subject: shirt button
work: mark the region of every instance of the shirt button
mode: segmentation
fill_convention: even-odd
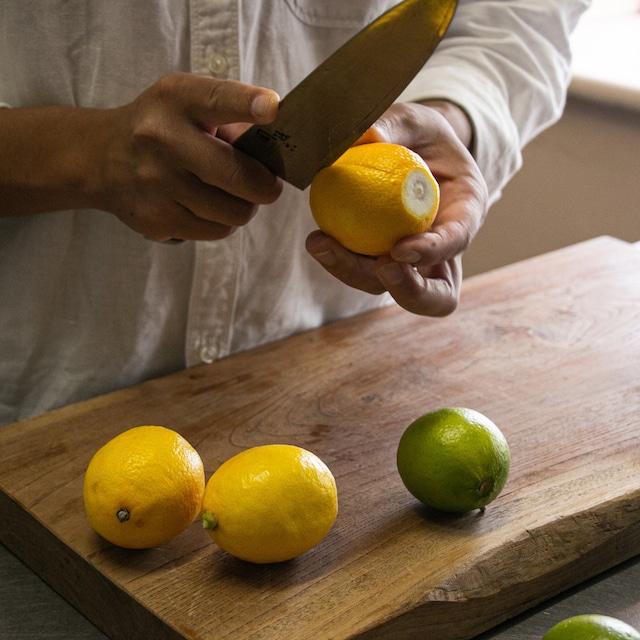
[[[212,52],[208,57],[207,62],[208,68],[211,74],[215,77],[219,77],[226,76],[229,68],[229,62],[225,56],[216,52]]]
[[[199,356],[202,362],[208,364],[213,363],[216,359],[218,354],[218,350],[215,345],[205,345],[200,348]]]

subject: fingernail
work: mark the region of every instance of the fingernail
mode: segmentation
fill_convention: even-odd
[[[422,257],[418,252],[412,250],[404,254],[398,256],[394,255],[394,259],[400,262],[408,263],[410,264],[414,264],[420,261]]]
[[[393,286],[401,284],[405,278],[403,269],[401,265],[397,263],[389,263],[379,268],[378,274],[385,285],[389,285]]]
[[[278,95],[274,92],[260,93],[251,103],[251,111],[254,116],[258,118],[263,118],[267,117],[279,101]]]
[[[324,265],[324,266],[331,267],[335,266],[336,262],[336,253],[330,250],[326,251],[317,253],[313,253],[314,258]]]

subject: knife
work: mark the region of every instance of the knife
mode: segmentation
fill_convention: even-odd
[[[457,0],[404,0],[390,9],[355,35],[304,79],[281,100],[276,120],[268,125],[254,125],[234,141],[234,146],[259,160],[274,173],[300,189],[305,189],[319,170],[337,160],[388,108],[420,70],[434,51],[447,29],[457,6]]]

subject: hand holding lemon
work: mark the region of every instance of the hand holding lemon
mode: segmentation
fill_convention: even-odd
[[[318,224],[327,231],[316,230],[307,237],[306,249],[329,273],[350,287],[373,294],[389,293],[401,307],[420,315],[441,316],[452,312],[457,307],[462,279],[461,256],[481,226],[488,207],[487,186],[478,166],[467,147],[472,143],[471,126],[463,112],[451,105],[444,109],[436,102],[427,104],[401,103],[393,105],[347,154],[333,166],[319,172],[311,188],[310,203]],[[426,194],[438,188],[437,214],[427,231],[405,228],[399,233],[395,225],[416,217],[417,208],[395,186],[383,187],[389,181],[373,178],[379,165],[389,168],[392,160],[398,164],[392,183],[404,182],[407,172],[408,160],[399,161],[391,150],[395,147],[401,147],[416,153],[426,164],[435,182],[417,183],[419,193],[426,184]],[[371,214],[369,223],[353,245],[346,235],[353,235],[354,222],[380,206],[386,212],[383,217]],[[352,152],[371,155],[366,162],[355,157],[351,163]],[[355,216],[338,214],[344,206],[355,211]],[[349,161],[350,168],[340,167],[343,160]],[[384,242],[381,248],[372,244],[373,240]],[[467,127],[455,125],[459,122],[467,123]],[[343,228],[336,232],[334,223]]]

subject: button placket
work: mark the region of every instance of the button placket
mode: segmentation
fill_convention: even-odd
[[[207,66],[211,75],[216,78],[225,79],[228,77],[229,67],[229,62],[227,57],[218,51],[213,51],[207,55]]]
[[[203,363],[210,364],[214,362],[217,358],[218,354],[218,349],[212,339],[204,335],[199,351],[199,355],[200,359]]]
[[[193,72],[221,79],[237,78],[239,71],[238,3],[234,0],[190,0],[191,40],[191,59]]]

